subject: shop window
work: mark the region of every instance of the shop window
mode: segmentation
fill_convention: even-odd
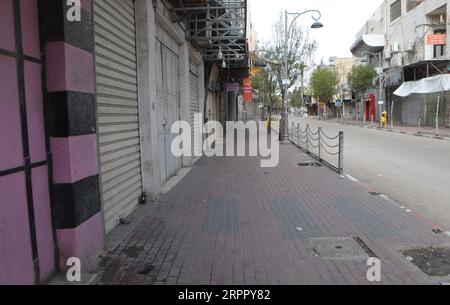
[[[396,20],[401,17],[402,13],[402,1],[400,0],[398,0],[391,4],[390,11],[390,21],[392,22]]]

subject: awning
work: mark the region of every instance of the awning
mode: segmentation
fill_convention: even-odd
[[[384,49],[385,44],[385,40],[384,35],[380,34],[369,34],[365,35],[362,35],[354,44],[351,48],[351,51],[354,56],[359,57],[365,52],[377,53]]]
[[[408,96],[412,94],[424,94],[442,92],[446,91],[450,91],[450,74],[443,74],[431,77],[422,79],[418,81],[412,81],[403,83],[394,93],[394,95],[404,97]]]

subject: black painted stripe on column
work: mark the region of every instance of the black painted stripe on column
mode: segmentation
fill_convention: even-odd
[[[60,0],[39,0],[39,8],[41,24],[41,34],[44,41],[49,42],[57,42],[62,41],[84,50],[90,53],[94,53],[94,44],[95,42],[93,30],[93,20],[92,13],[82,9],[81,12],[81,22],[74,21],[72,22],[65,17],[70,6],[66,5],[66,1]]]
[[[96,133],[96,114],[95,95],[93,94],[67,91],[65,92],[55,92],[47,94],[47,104],[46,111],[48,134],[52,137],[66,137],[86,135]]]
[[[76,228],[87,220],[101,211],[99,175],[95,175],[84,179],[72,184],[55,184],[54,187],[53,193],[55,205],[55,212],[57,220],[57,229],[72,229]]]

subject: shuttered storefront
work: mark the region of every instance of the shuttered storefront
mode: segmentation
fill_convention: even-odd
[[[94,0],[95,39],[97,102],[98,127],[99,139],[99,158],[101,166],[102,195],[106,232],[110,231],[119,223],[121,218],[128,216],[137,207],[142,190],[142,183],[138,104],[137,76],[136,35],[134,4],[134,0]]]
[[[182,159],[174,156],[171,150],[171,145],[176,136],[171,131],[172,126],[180,121],[180,82],[179,73],[180,69],[179,46],[175,39],[158,24],[156,30],[155,59],[157,67],[156,71],[157,101],[156,109],[158,113],[158,141],[161,183],[165,183],[178,172],[182,165]]]
[[[195,130],[199,130],[200,126],[199,122],[195,122],[194,118],[197,113],[200,113],[199,92],[199,85],[198,70],[191,65],[190,76],[190,120],[192,132],[192,144],[193,156],[201,150],[201,140],[200,138],[195,141]]]

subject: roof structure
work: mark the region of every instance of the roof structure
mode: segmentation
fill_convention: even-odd
[[[248,63],[248,54],[246,38],[247,20],[247,0],[165,0],[171,4],[171,12],[173,17],[173,21],[179,23],[185,31],[187,39],[201,52],[205,61],[210,62],[221,62],[219,54],[221,52],[228,67],[245,67]]]

